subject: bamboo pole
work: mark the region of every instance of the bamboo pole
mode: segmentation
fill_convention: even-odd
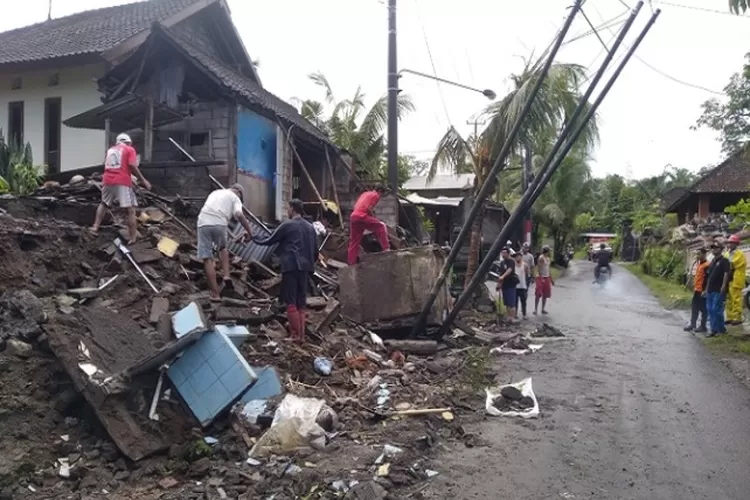
[[[343,229],[344,224],[342,212],[335,180],[334,173],[327,146],[325,146],[326,159],[327,163],[328,172],[330,176],[332,185],[332,189],[334,197],[334,200],[337,205],[338,209],[338,216],[340,223],[340,225]]]

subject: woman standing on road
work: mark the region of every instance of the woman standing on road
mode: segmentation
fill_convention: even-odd
[[[518,311],[519,302],[524,320],[527,318],[527,307],[528,285],[530,282],[531,277],[530,275],[531,271],[524,259],[522,253],[518,252],[514,254],[515,264],[515,272],[518,278],[518,282],[516,286],[516,311]]]

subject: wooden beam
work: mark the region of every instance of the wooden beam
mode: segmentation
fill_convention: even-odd
[[[285,132],[286,140],[290,145],[293,152],[302,170],[304,175],[322,207],[324,205],[324,201],[313,180],[303,161],[300,156],[295,146],[290,132]]]
[[[105,119],[105,131],[104,129],[105,135],[105,146],[104,151],[107,152],[110,146],[111,128],[111,121],[109,117],[108,117],[106,118]]]
[[[331,179],[333,195],[334,195],[334,200],[338,207],[338,217],[342,228],[344,227],[344,223],[343,219],[341,206],[339,200],[334,172],[330,158],[328,148],[327,146],[324,146],[325,150],[327,167]]]
[[[144,128],[144,158],[146,162],[152,161],[153,147],[153,127],[154,111],[153,98],[149,96],[145,98],[146,106],[146,112]]]

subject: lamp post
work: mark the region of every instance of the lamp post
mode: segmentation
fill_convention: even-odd
[[[392,84],[391,76],[395,73],[391,72],[391,62],[395,61],[395,53],[391,53],[389,44],[389,82],[388,105],[388,181],[391,186],[396,188],[398,184],[398,149],[397,145],[398,123],[397,108],[398,84],[398,79],[404,74],[410,74],[479,93],[493,101],[496,97],[496,93],[490,89],[481,89],[421,72],[409,69],[402,69],[395,74],[395,84]],[[393,31],[388,30],[394,40],[395,46],[395,25]],[[392,11],[395,23],[395,5]],[[395,4],[395,0],[390,0],[389,5],[390,10],[390,1]],[[391,39],[389,36],[389,43]]]

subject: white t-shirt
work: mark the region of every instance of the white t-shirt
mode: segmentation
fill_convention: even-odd
[[[220,189],[212,192],[208,197],[198,217],[198,227],[209,226],[227,226],[236,213],[242,213],[242,203],[237,195],[231,189]]]
[[[526,268],[524,261],[520,264],[516,263],[515,268],[515,272],[518,278],[518,282],[516,288],[519,289],[527,289],[526,277],[527,279]]]

